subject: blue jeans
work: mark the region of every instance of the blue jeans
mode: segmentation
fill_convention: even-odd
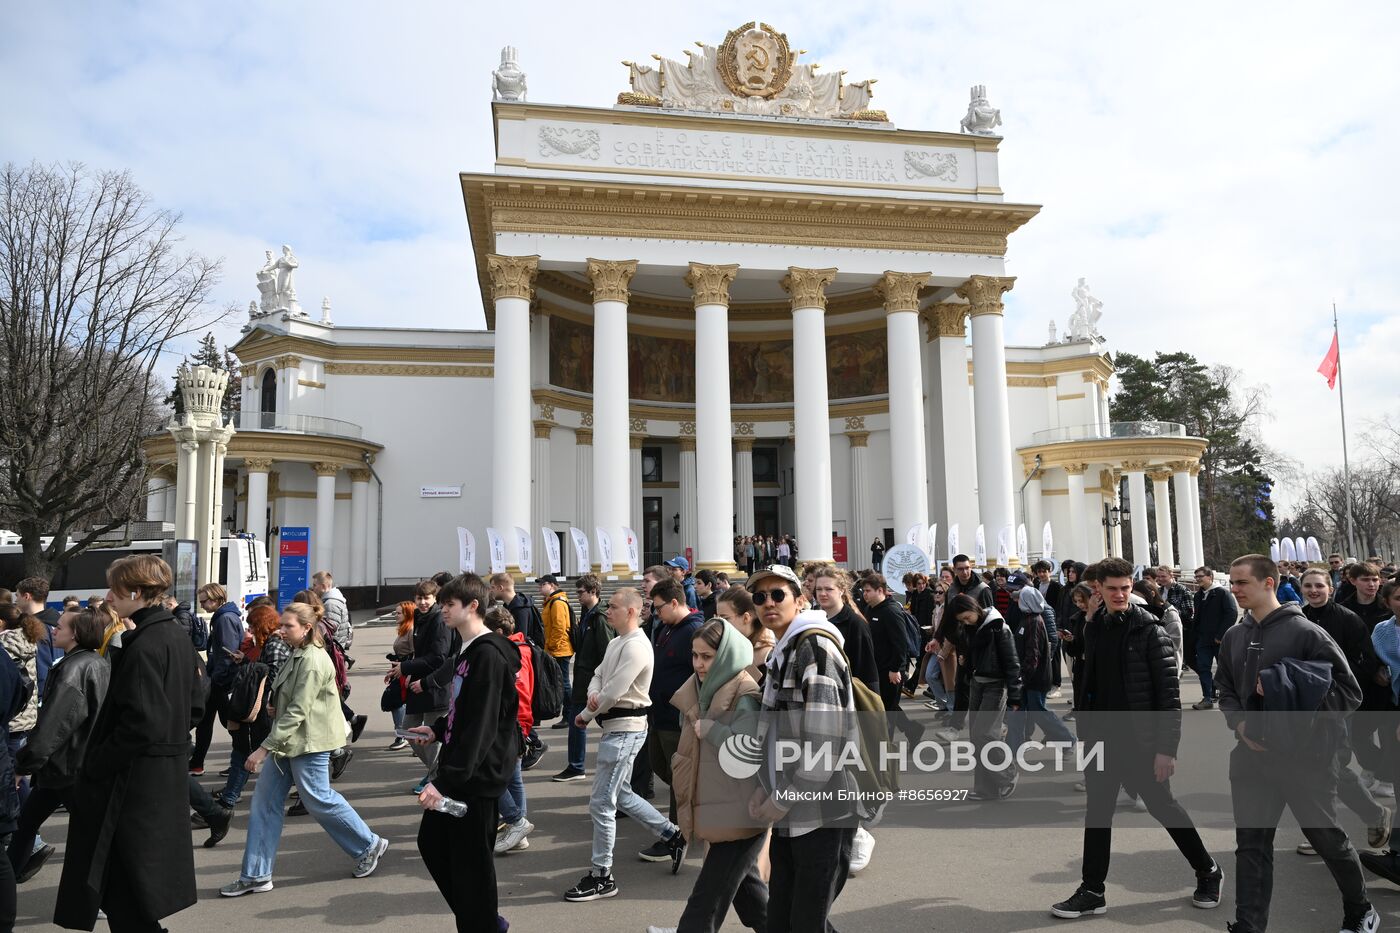
[[[670,840],[680,829],[633,791],[630,784],[633,763],[646,742],[647,731],[621,732],[603,733],[598,748],[595,779],[588,809],[594,825],[591,864],[598,873],[607,874],[611,872],[616,831],[616,811],[620,809],[659,838]]]
[[[925,678],[928,689],[946,709],[951,711],[955,704],[953,695],[947,691],[944,685],[942,670],[937,655],[933,654],[929,656],[925,669]]]
[[[266,759],[253,797],[240,879],[249,882],[262,882],[272,878],[284,821],[284,805],[292,783],[296,783],[302,801],[311,815],[341,849],[357,861],[380,841],[344,798],[329,785],[329,752],[319,752],[288,759],[272,755]]]
[[[507,823],[515,823],[522,819],[526,816],[526,797],[519,760],[517,759],[512,777],[509,781],[506,789],[500,796],[498,802],[499,817]]]
[[[569,767],[581,771],[585,771],[585,760],[587,745],[586,730],[578,727],[574,721],[581,708],[570,705],[565,707],[565,715],[569,717],[569,723],[567,749],[567,763]]]
[[[1022,711],[1008,715],[1008,743],[1014,751],[1018,751],[1024,743],[1032,738],[1038,725],[1047,741],[1058,741],[1077,742],[1076,737],[1058,716],[1048,710],[1046,704],[1046,693],[1038,691],[1023,690]]]
[[[402,704],[393,708],[390,712],[394,727],[396,731],[403,729],[403,725],[405,714],[405,709]]]
[[[1203,642],[1196,646],[1196,669],[1199,675],[1204,699],[1216,700],[1212,668],[1220,646],[1213,643],[1208,644]]]

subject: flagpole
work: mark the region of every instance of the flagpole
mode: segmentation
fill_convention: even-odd
[[[1352,489],[1349,465],[1341,359],[1338,319],[1335,302],[1333,302],[1334,320],[1334,338],[1337,342],[1337,382],[1341,423],[1345,486],[1346,516],[1348,547],[1355,548],[1355,542],[1352,511]]]

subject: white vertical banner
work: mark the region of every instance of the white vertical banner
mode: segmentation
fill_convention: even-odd
[[[926,551],[926,535],[927,527],[925,523],[920,522],[910,526],[906,534],[906,543],[914,546]]]
[[[1270,544],[1270,559],[1276,562],[1282,558],[1282,553],[1280,545],[1280,540],[1277,538],[1272,538]]]
[[[1306,540],[1307,560],[1311,562],[1322,562],[1324,559],[1318,539],[1310,535]]]
[[[570,527],[569,532],[576,554],[580,575],[589,572],[591,568],[588,536],[580,528]]]
[[[629,571],[635,574],[640,572],[640,559],[638,537],[631,528],[623,527],[626,545],[626,560]]]
[[[959,553],[959,545],[960,541],[959,534],[959,524],[953,523],[949,529],[947,539],[949,559],[950,563],[953,557]]]
[[[474,536],[470,530],[459,526],[457,530],[459,549],[459,573],[475,573],[475,553],[476,545]]]
[[[937,523],[933,523],[929,525],[927,537],[927,544],[926,553],[929,555],[931,568],[936,569],[938,565],[937,557],[938,529]]]
[[[598,546],[600,567],[603,574],[611,573],[613,569],[613,553],[611,537],[602,527],[595,527],[595,533]]]
[[[1307,553],[1308,555],[1306,540],[1300,536],[1295,538],[1295,560],[1302,561],[1308,560]]]
[[[506,572],[506,557],[504,541],[495,528],[487,527],[487,534],[488,544],[490,551],[490,572],[493,574]]]
[[[1016,535],[1017,553],[1024,566],[1028,561],[1029,554],[1027,528],[1023,522],[1018,526]]]
[[[998,566],[1005,567],[1009,566],[1012,530],[1010,525],[1006,525],[998,532],[997,551],[997,558]]]
[[[1047,561],[1053,562],[1053,536],[1051,524],[1048,520],[1044,525],[1042,531],[1042,544],[1043,558]]]
[[[1289,538],[1285,537],[1280,540],[1280,549],[1281,559],[1287,561],[1291,562],[1297,559],[1294,541]]]
[[[528,576],[533,573],[532,546],[531,536],[525,529],[515,526],[513,530],[516,536],[519,558],[519,568],[522,574]]]
[[[545,549],[545,555],[548,563],[549,573],[556,575],[562,574],[562,567],[558,536],[552,529],[542,526],[541,531]]]
[[[980,524],[976,527],[975,538],[975,565],[979,567],[986,567],[987,552],[984,526]]]

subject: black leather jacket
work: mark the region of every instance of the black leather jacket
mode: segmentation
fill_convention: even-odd
[[[994,613],[977,626],[968,639],[967,662],[972,677],[990,677],[1004,680],[1006,684],[1008,705],[1020,705],[1022,698],[1022,682],[1020,664],[1015,647],[1013,634],[1004,619]]]
[[[35,775],[45,787],[60,788],[72,785],[77,779],[90,734],[107,692],[111,670],[108,661],[89,648],[67,653],[50,671],[37,724],[17,756],[16,769],[19,773]]]

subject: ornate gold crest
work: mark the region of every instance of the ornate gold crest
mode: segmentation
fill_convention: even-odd
[[[737,96],[770,98],[782,91],[790,80],[793,68],[793,56],[786,36],[765,23],[750,22],[729,32],[718,50],[718,70],[729,90]]]

